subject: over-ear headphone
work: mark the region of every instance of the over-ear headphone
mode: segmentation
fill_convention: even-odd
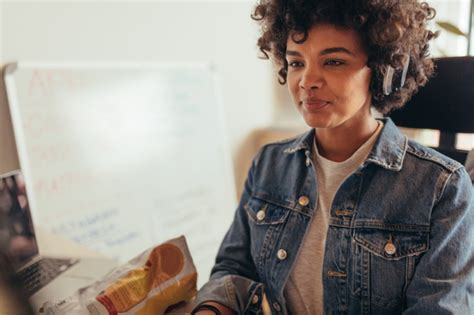
[[[410,61],[410,57],[408,54],[404,54],[402,68],[395,70],[391,65],[387,65],[386,71],[384,75],[383,84],[383,91],[384,95],[390,95],[394,89],[394,91],[400,90],[404,86],[409,65]]]

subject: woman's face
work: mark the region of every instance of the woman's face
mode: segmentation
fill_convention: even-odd
[[[371,95],[369,89],[371,71],[367,66],[367,55],[364,50],[360,36],[354,30],[337,27],[330,24],[317,24],[310,29],[307,40],[301,44],[295,43],[290,36],[287,42],[287,49],[286,56],[288,63],[287,83],[294,102],[307,124],[314,128],[334,128],[340,126],[354,127],[370,118]],[[295,34],[296,39],[302,38],[300,34]]]

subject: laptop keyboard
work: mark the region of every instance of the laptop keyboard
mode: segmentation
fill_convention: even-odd
[[[19,272],[19,276],[24,285],[27,296],[29,297],[49,283],[60,274],[79,261],[76,259],[67,259],[47,258],[43,258],[38,261],[24,269]]]

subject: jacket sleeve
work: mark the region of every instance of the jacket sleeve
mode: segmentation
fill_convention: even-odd
[[[199,305],[207,301],[212,301],[220,303],[230,308],[236,312],[246,314],[256,312],[261,308],[261,302],[263,298],[263,286],[260,282],[250,252],[250,236],[247,213],[244,207],[247,203],[251,195],[253,178],[252,178],[258,157],[252,163],[244,188],[239,205],[235,213],[234,219],[221,244],[217,255],[215,264],[212,270],[210,279],[198,292],[195,303],[195,311]]]
[[[432,212],[429,250],[421,257],[406,293],[407,308],[404,314],[474,314],[474,259],[473,255],[474,247],[474,207],[473,186],[465,169],[461,168],[451,174],[439,185],[442,189],[438,201],[435,205]]]

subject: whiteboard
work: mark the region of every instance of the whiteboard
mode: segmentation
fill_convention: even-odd
[[[21,167],[24,174],[34,219],[36,224],[106,255],[125,261],[151,246],[180,235],[186,236],[199,276],[199,284],[203,284],[208,278],[219,245],[231,222],[236,203],[230,156],[226,141],[222,109],[218,101],[216,72],[208,65],[112,64],[57,64],[17,63],[7,67],[5,80]]]

